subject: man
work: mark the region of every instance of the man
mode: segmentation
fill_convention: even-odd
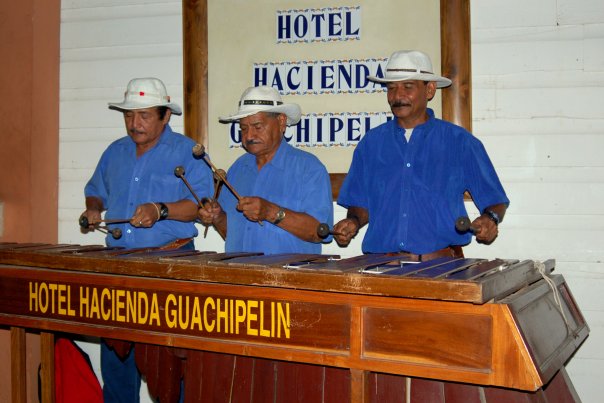
[[[490,160],[481,142],[463,128],[435,118],[432,110],[426,106],[438,89],[451,85],[450,79],[433,74],[431,59],[423,52],[403,50],[393,53],[387,64],[384,77],[367,77],[372,81],[386,84],[388,102],[395,118],[369,131],[357,145],[349,172],[340,191],[338,203],[348,209],[347,217],[334,226],[334,239],[345,247],[365,224],[369,224],[362,246],[364,253],[408,252],[419,261],[442,256],[462,256],[461,246],[471,242],[471,233],[459,233],[455,227],[456,219],[467,215],[464,204],[464,192],[468,191],[482,214],[472,222],[472,227],[478,241],[489,244],[494,241],[498,233],[498,224],[502,221],[509,202]]]
[[[200,220],[206,225],[214,225],[226,241],[225,248],[226,252],[262,252],[266,254],[287,253],[320,253],[322,239],[316,234],[319,223],[333,223],[333,204],[329,176],[323,164],[313,155],[293,147],[284,140],[286,126],[298,123],[302,113],[298,105],[284,103],[278,91],[272,87],[262,86],[246,88],[241,97],[238,111],[230,117],[220,118],[221,122],[239,122],[242,145],[247,152],[232,165],[227,174],[228,181],[242,198],[238,200],[231,192],[223,189],[218,202],[207,203],[198,213]]]
[[[116,239],[108,235],[106,239],[107,245],[127,248],[156,247],[168,248],[175,247],[194,248],[193,239],[197,234],[194,222],[197,216],[197,203],[184,182],[173,173],[177,166],[184,167],[188,182],[200,198],[212,195],[213,183],[211,171],[205,165],[194,159],[192,151],[195,142],[181,134],[173,132],[168,123],[172,114],[181,115],[181,107],[170,100],[163,82],[155,78],[134,78],[129,83],[122,103],[109,103],[109,108],[122,112],[128,135],[115,141],[104,151],[93,175],[85,187],[86,209],[81,216],[88,218],[91,230],[101,219],[101,214],[105,211],[105,219],[129,219],[128,223],[109,225],[122,229],[122,237]],[[131,351],[123,363],[105,343],[101,343],[101,366],[104,383],[103,393],[106,402],[139,402],[140,376],[135,366],[133,352]]]

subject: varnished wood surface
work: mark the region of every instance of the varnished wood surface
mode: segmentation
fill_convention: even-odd
[[[12,399],[13,403],[26,403],[26,383],[21,381],[26,379],[26,364],[25,331],[23,328],[11,327],[10,331],[11,349],[11,377]]]
[[[442,90],[442,115],[443,119],[472,131],[472,107],[471,58],[470,15],[470,0],[441,0],[440,4],[441,12],[441,55],[442,75],[452,80],[452,86]]]
[[[236,264],[229,263],[229,258],[237,259],[237,255],[191,252],[184,254],[179,251],[135,251],[111,250],[101,246],[55,245],[22,245],[0,244],[0,261],[7,264],[114,274],[188,280],[245,285],[257,285],[284,288],[401,297],[422,298],[476,303],[480,304],[506,294],[540,278],[531,261],[520,262],[512,260],[457,259],[439,260],[411,265],[402,270],[408,272],[403,275],[389,276],[361,273],[361,269],[372,266],[371,259],[382,264],[391,260],[396,267],[405,254],[388,256],[368,255],[327,262],[324,257],[317,255],[318,263],[312,261],[300,262],[298,269],[284,269],[282,263],[274,266],[254,263],[254,256],[248,258],[249,263],[244,263],[239,259]],[[450,267],[451,272],[429,277],[421,274],[426,270],[432,270],[432,266]],[[553,268],[554,261],[549,261],[545,264],[550,272]],[[291,262],[296,263],[296,255],[292,255]],[[471,276],[463,276],[467,271]],[[472,270],[459,270],[465,268]]]
[[[184,117],[185,133],[195,141],[202,144],[208,149],[209,144],[208,127],[208,42],[207,19],[207,0],[183,0],[182,4],[183,32],[183,73]]]
[[[53,403],[55,400],[55,362],[54,358],[55,342],[55,338],[53,333],[42,332],[40,335],[41,357],[40,374],[40,390],[41,402],[48,403]]]
[[[570,328],[566,328],[556,310],[549,290],[540,286],[525,295],[526,283],[544,284],[531,278],[536,270],[530,261],[519,262],[504,270],[488,261],[467,259],[450,275],[462,277],[465,270],[471,271],[468,280],[456,280],[370,275],[354,272],[333,270],[333,263],[317,254],[316,259],[329,266],[326,270],[298,270],[258,266],[258,261],[281,261],[283,257],[239,256],[236,265],[213,260],[216,254],[199,252],[158,254],[150,251],[148,258],[132,253],[116,255],[116,251],[97,247],[0,245],[0,324],[129,340],[136,342],[316,364],[328,366],[530,390],[535,390],[544,385],[587,337],[588,329],[570,293],[562,292]],[[90,308],[92,295],[106,295],[107,301],[119,302],[119,297],[111,297],[111,292],[154,299],[160,308],[157,322],[120,318],[118,309],[110,310],[106,317],[78,312],[76,308]],[[446,288],[462,288],[465,282],[477,287],[481,264],[487,273],[494,270],[504,284],[499,290],[507,292],[506,303],[471,303],[461,300],[436,300],[433,295],[428,299],[431,287],[436,289],[436,295],[447,295]],[[184,301],[206,301],[230,303],[230,325],[219,320],[216,311],[205,312],[204,326],[194,325]],[[258,326],[260,313],[269,319],[278,305],[288,317],[288,333],[266,324]],[[426,266],[424,275],[442,276],[442,270],[428,262],[395,269],[417,273],[416,267]],[[36,291],[42,284],[54,287],[53,311]],[[419,285],[404,286],[421,281],[424,297],[403,294],[399,289],[416,293]],[[540,332],[542,312],[554,312],[547,317],[547,336]],[[237,321],[236,315],[242,316],[254,309],[254,322]],[[544,336],[552,340],[546,348],[536,346]],[[207,323],[222,323],[223,331],[210,329]],[[374,256],[352,258],[355,263],[370,261]],[[357,383],[353,395],[364,389],[363,382]],[[565,289],[563,279],[558,276],[558,288]],[[265,329],[266,337],[258,337],[258,329]],[[521,311],[534,312],[524,320]],[[245,265],[246,257],[257,263]],[[78,303],[86,294],[86,305]],[[36,308],[41,301],[47,308]]]

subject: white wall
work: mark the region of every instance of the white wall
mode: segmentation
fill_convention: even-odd
[[[600,0],[509,0],[505,2],[490,0],[473,0],[472,5],[473,131],[486,145],[511,199],[511,205],[497,241],[489,247],[474,245],[466,248],[466,256],[542,259],[557,259],[556,272],[564,275],[591,329],[590,337],[568,364],[569,375],[584,402],[598,402],[604,394],[604,303],[599,294],[604,287],[604,184],[604,160],[600,154],[604,149],[604,114],[599,94],[604,84],[604,3]],[[152,75],[162,78],[176,101],[182,103],[181,3],[177,0],[64,0],[62,4],[59,241],[67,243],[103,243],[101,236],[78,234],[77,219],[83,208],[83,187],[105,146],[123,133],[121,118],[106,108],[106,102],[119,100],[128,80],[135,76]],[[217,235],[211,231],[207,240],[196,240],[197,249],[221,251],[223,247]],[[324,252],[352,256],[360,254],[358,241],[350,248],[341,250],[331,244]],[[181,117],[172,121],[174,129],[183,130]],[[345,214],[337,208],[336,220]]]
[[[504,182],[511,204],[498,240],[490,248],[471,248],[477,255],[542,259],[553,258],[557,259],[556,272],[564,275],[591,329],[590,336],[568,365],[570,376],[584,402],[598,402],[604,394],[604,333],[604,303],[600,293],[604,286],[604,159],[601,154],[604,149],[604,109],[600,100],[604,82],[604,3],[600,0],[539,0],[533,1],[511,0],[504,2],[492,0],[474,0],[472,4],[473,131],[484,141]]]

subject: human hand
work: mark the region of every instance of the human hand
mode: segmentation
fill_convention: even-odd
[[[146,228],[152,227],[160,218],[159,206],[153,203],[145,203],[138,206],[130,220],[130,224],[135,227],[139,227]]]
[[[95,226],[102,220],[101,211],[94,209],[86,209],[80,216],[79,223],[80,221],[80,226],[85,225],[87,221],[88,225],[84,227],[81,227],[83,233],[87,233],[90,231],[94,230]]]
[[[345,218],[334,225],[332,233],[334,238],[338,244],[338,245],[343,247],[348,246],[351,240],[355,237],[359,230],[359,224],[358,220],[350,218]]]
[[[215,200],[209,200],[204,203],[203,207],[199,207],[197,213],[198,218],[204,226],[209,226],[214,225],[217,219],[223,211],[219,203]]]
[[[498,227],[496,223],[488,217],[484,215],[481,215],[473,221],[471,226],[477,241],[487,244],[491,244],[495,240],[498,235]]]
[[[261,222],[265,220],[271,222],[275,216],[279,208],[278,206],[260,197],[242,197],[239,201],[236,207],[239,212],[240,210],[249,221]]]

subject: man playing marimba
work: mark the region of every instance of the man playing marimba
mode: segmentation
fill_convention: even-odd
[[[471,242],[471,233],[459,233],[455,227],[455,219],[467,215],[464,204],[464,192],[468,191],[482,214],[472,222],[472,229],[479,242],[492,243],[498,234],[498,225],[503,218],[509,201],[492,164],[481,142],[466,130],[453,124],[437,119],[427,105],[438,89],[449,86],[452,80],[433,74],[431,59],[423,52],[403,50],[393,53],[387,64],[384,77],[367,77],[372,81],[386,84],[388,102],[395,118],[367,132],[356,148],[350,169],[339,193],[338,203],[348,209],[347,217],[334,226],[334,237],[339,244],[345,247],[365,224],[369,224],[362,247],[364,253],[406,252],[417,255],[417,260],[426,260],[440,256],[462,256],[461,246]]]
[[[193,238],[198,234],[194,224],[197,214],[197,203],[185,184],[173,173],[176,166],[185,166],[188,182],[201,197],[211,196],[213,188],[211,170],[194,159],[192,152],[194,141],[172,130],[168,124],[172,113],[181,115],[180,105],[171,102],[163,82],[155,78],[136,78],[129,82],[123,102],[109,104],[110,108],[122,112],[128,136],[122,137],[111,144],[103,154],[92,177],[85,188],[86,209],[82,214],[93,228],[101,219],[101,212],[106,211],[105,219],[128,219],[128,223],[118,224],[122,229],[122,237],[106,236],[108,246],[120,246],[128,249],[146,247],[165,247],[171,243],[194,250]],[[101,367],[104,383],[103,393],[106,402],[139,402],[140,376],[134,363],[134,354],[130,352],[123,363],[103,341],[101,345]]]
[[[263,86],[246,88],[240,100],[238,111],[229,117],[221,118],[221,122],[239,122],[243,147],[247,152],[232,165],[227,175],[230,184],[243,196],[239,199],[232,192],[222,191],[218,202],[207,203],[205,207],[198,212],[200,220],[206,225],[214,225],[226,241],[225,248],[226,252],[261,252],[265,254],[288,253],[321,253],[321,239],[317,234],[317,228],[320,222],[333,223],[333,205],[329,176],[323,164],[313,155],[293,147],[287,143],[283,137],[287,126],[295,124],[300,120],[301,110],[297,104],[284,103],[278,91],[272,87]]]

